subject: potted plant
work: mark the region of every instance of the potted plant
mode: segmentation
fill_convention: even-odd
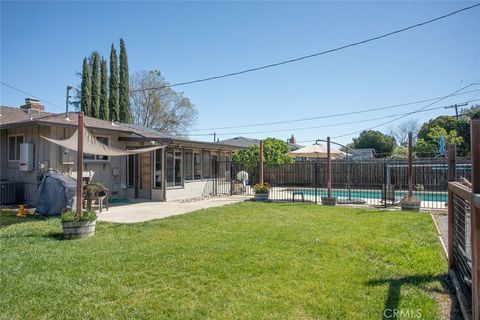
[[[326,196],[322,196],[321,199],[321,201],[322,205],[333,206],[335,206],[337,202],[337,197],[332,196],[330,197]]]
[[[269,199],[269,195],[270,185],[266,184],[268,183],[264,183],[262,184],[257,184],[253,187],[255,199],[257,201],[268,201]]]
[[[92,199],[99,190],[100,185],[95,183],[90,183],[86,185],[85,185],[84,189],[87,197]]]
[[[97,214],[93,211],[86,211],[79,215],[74,211],[70,210],[62,214],[61,219],[64,237],[64,239],[78,239],[91,237],[94,235],[96,226]]]
[[[415,186],[415,190],[420,192],[423,191],[424,191],[424,186],[421,184],[416,184]]]
[[[404,211],[420,211],[421,201],[421,200],[412,195],[412,196],[406,195],[408,196],[406,196],[400,200],[401,210]]]

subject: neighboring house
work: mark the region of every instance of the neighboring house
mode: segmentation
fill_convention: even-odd
[[[251,138],[243,137],[239,136],[241,137],[237,137],[220,141],[217,143],[235,146],[241,149],[246,149],[253,145],[258,145],[260,144],[260,140]],[[295,139],[292,134],[292,138],[286,140],[292,152],[293,151],[304,147],[295,143]]]
[[[352,149],[348,150],[349,155],[351,155],[351,158],[354,160],[367,160],[374,159],[375,157],[375,150],[372,148],[367,148],[363,149]]]
[[[225,144],[194,141],[181,137],[163,134],[145,128],[123,124],[114,124],[110,122],[85,116],[85,127],[101,142],[122,149],[137,148],[159,144],[167,147],[150,152],[134,155],[112,157],[84,154],[84,175],[93,182],[99,182],[108,188],[113,197],[137,198],[162,201],[200,197],[211,189],[213,183],[211,178],[217,174],[215,160],[230,161],[232,152],[239,147]],[[40,135],[55,139],[65,139],[71,136],[76,130],[78,118],[76,113],[70,113],[66,119],[65,114],[55,114],[44,111],[44,107],[36,99],[26,99],[26,104],[18,108],[0,107],[0,179],[17,182],[21,189],[20,196],[25,203],[36,205],[38,185],[43,175],[50,170],[56,170],[76,178],[76,153],[42,139]],[[19,171],[20,148],[27,149],[34,154],[26,167],[27,171]],[[219,176],[224,177],[229,173],[223,171]]]

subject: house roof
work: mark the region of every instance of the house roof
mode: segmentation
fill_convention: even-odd
[[[122,138],[141,141],[150,140],[159,140],[165,143],[171,144],[192,145],[198,145],[207,146],[212,148],[225,149],[238,149],[238,146],[233,145],[198,141],[194,141],[187,138],[187,137],[161,133],[151,129],[135,125],[118,123],[112,124],[112,122],[85,116],[84,119],[85,127],[91,129],[104,130],[116,132],[126,135]],[[33,125],[55,126],[68,127],[76,127],[78,122],[78,113],[74,112],[70,112],[67,120],[64,113],[57,114],[48,112],[35,110],[29,114],[27,110],[14,107],[0,106],[0,125],[2,129]]]
[[[248,148],[252,145],[259,145],[261,140],[257,139],[244,137],[240,136],[241,137],[237,137],[220,141],[219,143],[224,144],[226,144],[236,146],[240,148]],[[303,146],[300,145],[287,142],[292,151],[302,148]]]

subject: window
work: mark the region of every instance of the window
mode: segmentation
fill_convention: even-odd
[[[193,156],[194,176],[194,179],[197,180],[202,179],[202,172],[201,157],[201,153],[199,152],[195,152]]]
[[[182,157],[182,152],[180,151],[175,151],[175,186],[181,186],[182,184],[182,161],[181,163]]]
[[[211,164],[212,170],[211,168],[212,177],[217,177],[218,172],[217,171],[217,167],[218,155],[214,154],[211,157]]]
[[[210,175],[211,163],[210,164],[211,159],[210,155],[210,151],[204,150],[203,153],[203,178],[206,179],[207,179],[211,177]]]
[[[182,153],[180,150],[166,149],[166,181],[167,187],[182,186]]]
[[[163,149],[159,149],[155,150],[155,162],[154,173],[155,177],[154,184],[154,188],[162,188],[162,162],[163,158],[162,155]]]
[[[20,160],[20,144],[23,143],[23,139],[24,139],[23,135],[11,135],[13,136],[8,136],[8,160],[11,161],[16,161]]]
[[[185,176],[185,180],[193,180],[193,154],[191,150],[186,150],[184,153],[184,163],[185,169],[184,167]]]
[[[127,187],[134,187],[134,163],[135,165],[134,155],[128,155],[127,158]]]
[[[109,156],[100,155],[96,155],[84,153],[84,160],[99,161],[107,161],[109,160]],[[110,145],[110,141],[109,137],[105,136],[96,136],[97,141],[98,141],[106,145]]]

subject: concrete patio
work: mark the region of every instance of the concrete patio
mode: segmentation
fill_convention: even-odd
[[[98,220],[101,221],[119,223],[135,223],[165,218],[172,216],[179,215],[207,208],[217,207],[240,202],[253,198],[248,196],[235,195],[237,196],[210,198],[203,200],[188,202],[153,202],[149,201],[141,202],[136,202],[123,205],[114,206],[110,207],[108,211],[103,211],[98,214]]]

